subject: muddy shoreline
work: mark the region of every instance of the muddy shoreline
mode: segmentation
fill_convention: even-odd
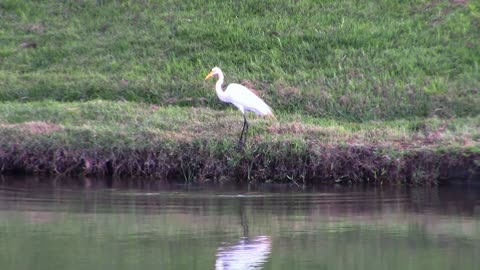
[[[355,184],[361,183],[378,184],[399,184],[432,185],[455,181],[479,182],[480,172],[480,153],[467,149],[399,149],[370,146],[340,146],[309,144],[300,149],[293,143],[284,142],[266,143],[251,145],[242,151],[231,147],[222,148],[222,144],[205,141],[193,143],[185,143],[174,145],[161,145],[155,148],[133,149],[75,149],[48,147],[34,149],[18,145],[13,145],[7,148],[0,149],[0,174],[26,174],[68,176],[148,177],[154,181],[169,181],[179,178],[181,182],[200,183],[212,183],[232,182],[247,183],[256,182],[291,183],[297,185],[306,185],[322,183]]]

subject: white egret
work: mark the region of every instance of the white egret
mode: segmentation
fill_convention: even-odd
[[[239,145],[242,146],[246,142],[248,130],[249,125],[245,115],[247,111],[252,111],[258,115],[272,117],[276,119],[272,112],[271,108],[259,97],[252,92],[251,90],[244,86],[236,83],[229,84],[225,91],[223,91],[222,86],[224,82],[224,77],[223,73],[220,68],[214,67],[211,71],[205,78],[206,80],[215,75],[219,76],[216,85],[215,89],[217,95],[220,100],[227,103],[231,103],[239,109],[242,113],[244,118],[244,122],[241,134],[239,140]]]

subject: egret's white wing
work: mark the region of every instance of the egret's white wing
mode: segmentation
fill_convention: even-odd
[[[239,84],[233,83],[229,85],[225,91],[228,97],[228,101],[232,103],[237,107],[241,106],[245,110],[252,111],[262,116],[272,114],[271,109],[261,98],[256,95],[250,90],[244,86]]]

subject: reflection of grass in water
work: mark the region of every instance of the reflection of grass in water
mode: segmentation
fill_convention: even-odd
[[[0,261],[4,267],[13,266],[17,269],[28,269],[35,265],[37,269],[55,268],[59,265],[68,266],[83,265],[117,269],[155,266],[164,269],[190,269],[195,266],[200,269],[210,268],[214,263],[217,248],[224,242],[234,242],[243,237],[238,214],[231,213],[238,207],[222,199],[224,206],[213,204],[204,209],[198,207],[182,214],[182,210],[163,214],[149,213],[149,207],[131,206],[123,213],[106,213],[104,208],[91,208],[88,213],[74,212],[86,206],[76,203],[68,206],[65,212],[44,212],[12,211],[0,213],[1,242],[0,247]],[[475,253],[478,248],[480,228],[478,219],[459,219],[453,216],[448,219],[443,216],[425,214],[421,215],[397,214],[372,215],[326,214],[319,211],[312,212],[300,211],[274,213],[256,210],[257,206],[253,205],[246,208],[251,235],[269,235],[272,240],[272,254],[267,263],[276,269],[291,269],[286,267],[293,263],[299,269],[311,269],[312,265],[343,266],[374,269],[403,269],[407,266],[412,269],[422,269],[427,266],[434,266],[438,269],[447,269],[452,262],[465,269],[477,263]],[[430,224],[437,226],[448,226],[457,230],[438,233],[429,231]],[[477,232],[472,235],[462,233],[468,221],[476,224]],[[39,220],[39,215],[45,215],[41,223],[32,223]],[[35,258],[35,260],[17,260],[21,258]],[[163,205],[152,203],[159,209]],[[60,256],[55,261],[52,256]]]
[[[20,196],[14,207],[20,212],[1,212],[0,226],[10,227],[12,221],[17,224],[29,224],[39,228],[56,227],[51,231],[66,235],[80,231],[78,227],[96,224],[98,236],[113,234],[124,235],[156,233],[171,235],[187,233],[208,233],[230,234],[238,230],[240,225],[239,215],[246,215],[252,235],[279,235],[286,229],[291,230],[290,235],[299,235],[323,232],[334,233],[344,233],[352,230],[379,231],[396,235],[406,235],[411,231],[420,231],[433,237],[443,235],[455,237],[480,238],[480,219],[472,216],[457,213],[457,207],[450,206],[452,211],[439,213],[429,210],[413,213],[402,209],[408,205],[404,196],[383,198],[380,202],[378,197],[371,194],[365,197],[361,194],[325,193],[297,194],[259,194],[247,197],[225,197],[220,194],[197,192],[140,193],[132,192],[124,192],[120,191],[89,191],[83,195],[72,191],[58,192],[55,196],[58,201],[51,201],[49,193],[36,195],[23,201]],[[40,211],[30,211],[37,201]],[[382,203],[382,207],[377,209],[378,203]],[[12,226],[13,231],[18,226]],[[117,228],[110,232],[112,227]]]

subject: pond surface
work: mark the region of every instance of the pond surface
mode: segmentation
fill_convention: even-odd
[[[382,188],[320,187],[307,189],[273,186],[253,186],[241,189],[232,186],[218,187],[203,187],[156,184],[136,188],[125,185],[95,186],[95,180],[69,181],[49,181],[34,179],[15,180],[0,178],[0,268],[4,270],[41,269],[143,269],[341,269],[477,269],[480,264],[480,190],[474,187],[456,186],[433,188]]]

